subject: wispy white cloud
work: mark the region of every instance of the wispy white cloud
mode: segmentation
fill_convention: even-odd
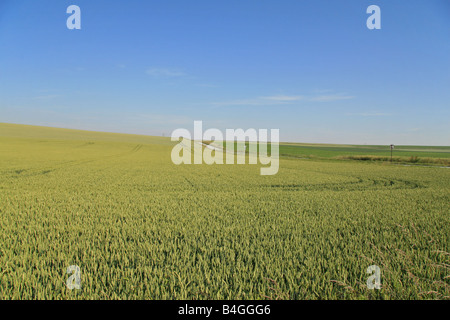
[[[302,101],[311,102],[330,102],[342,100],[347,100],[354,99],[355,96],[346,95],[342,94],[335,94],[331,95],[312,95],[308,96],[302,95],[284,95],[262,96],[257,98],[236,100],[221,102],[216,102],[212,105],[219,106],[257,106],[280,105],[287,105]]]
[[[316,89],[312,91],[317,94],[322,94],[331,93],[335,91],[331,89],[330,89]]]
[[[368,112],[370,113],[347,113],[347,115],[351,116],[355,116],[372,117],[389,116],[393,115],[389,113],[371,112],[373,113]]]
[[[273,96],[261,97],[261,99],[273,101],[298,101],[304,99],[304,97],[302,96],[295,96],[279,95],[275,95],[277,96]]]
[[[49,95],[42,95],[34,97],[32,98],[35,100],[46,100],[53,99],[61,96],[56,94],[51,94]]]
[[[260,98],[255,98],[257,99],[246,99],[236,100],[221,102],[214,102],[213,105],[216,106],[261,106],[276,105],[285,104],[289,103],[287,101],[273,100],[264,99]]]
[[[187,74],[177,69],[159,68],[150,68],[146,70],[146,72],[147,74],[155,77],[179,77],[186,76]]]
[[[197,84],[195,85],[199,87],[212,88],[219,88],[219,86],[218,85],[203,83],[199,83],[201,84]]]
[[[323,102],[330,102],[334,101],[347,100],[354,99],[355,97],[356,96],[342,95],[319,95],[321,96],[316,96],[312,97],[309,99],[310,101]]]

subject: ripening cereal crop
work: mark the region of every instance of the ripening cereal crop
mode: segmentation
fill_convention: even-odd
[[[370,162],[282,158],[277,175],[261,176],[256,165],[174,165],[169,157],[174,143],[166,138],[88,132],[1,124],[0,129],[0,299],[359,299],[449,299],[450,227],[449,203],[450,171],[444,168],[400,165]],[[381,272],[381,290],[367,289],[367,267],[377,265]],[[68,266],[79,266],[80,289],[72,289],[67,286]]]

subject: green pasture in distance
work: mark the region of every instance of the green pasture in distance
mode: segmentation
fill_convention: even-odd
[[[311,145],[289,144],[280,143],[280,155],[289,156],[311,156],[316,157],[331,158],[339,156],[358,155],[391,156],[390,145],[382,146],[347,145]],[[426,146],[395,146],[393,152],[393,156],[410,157],[422,157],[445,158],[450,158],[450,147]]]

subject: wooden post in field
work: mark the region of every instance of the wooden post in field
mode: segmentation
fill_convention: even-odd
[[[392,144],[390,145],[391,155],[391,159],[390,160],[392,164],[392,155],[394,147],[394,145]]]

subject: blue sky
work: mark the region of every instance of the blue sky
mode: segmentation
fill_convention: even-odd
[[[289,0],[129,1],[45,0],[0,0],[0,122],[20,123],[92,130],[169,136],[175,128],[193,129],[193,120],[203,120],[203,128],[279,128],[281,141],[367,144],[450,145],[450,2],[445,0],[388,1],[384,0],[309,1]],[[366,8],[373,3],[381,8],[381,30],[368,30]],[[81,8],[81,30],[68,30],[66,9],[73,3]]]

